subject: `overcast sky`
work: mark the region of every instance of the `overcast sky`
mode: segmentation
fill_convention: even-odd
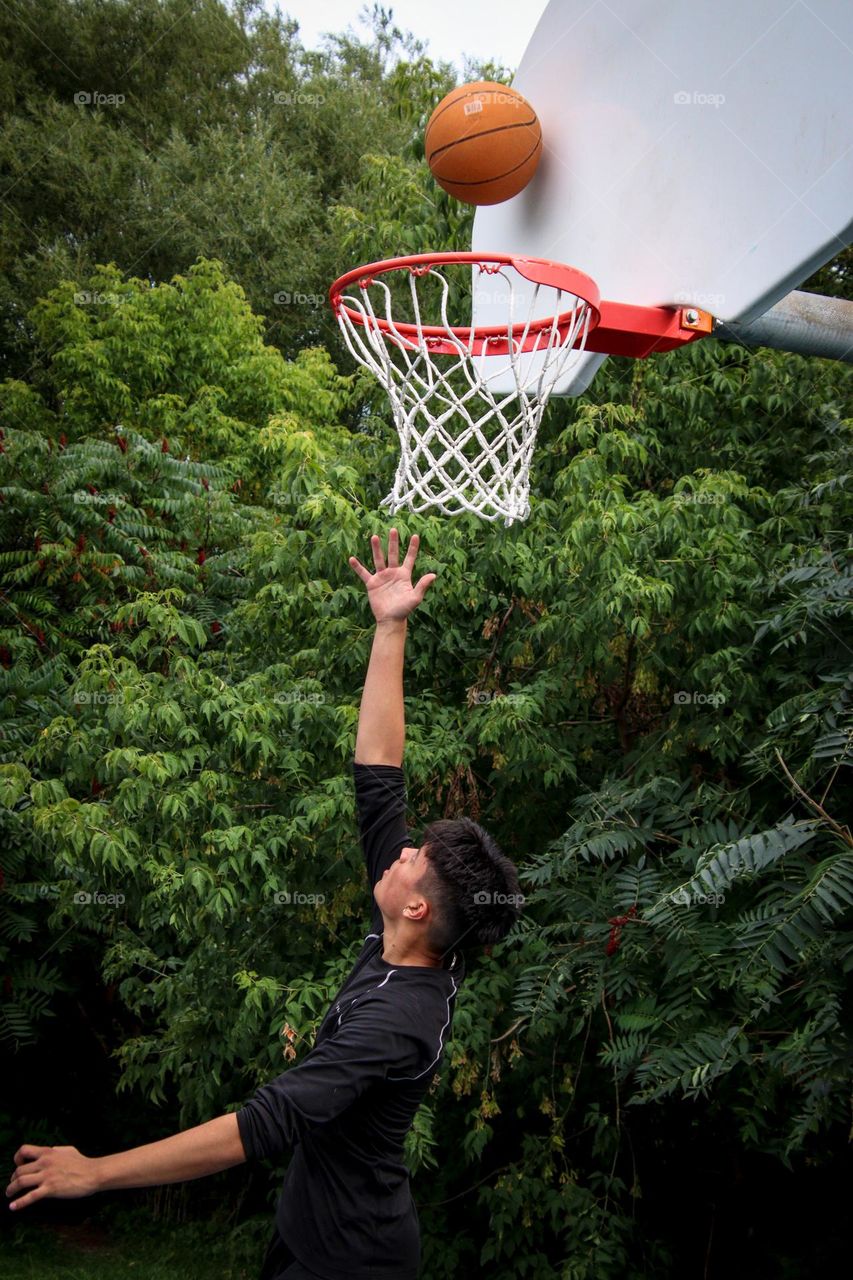
[[[428,43],[428,55],[435,59],[453,62],[460,71],[465,54],[483,60],[492,59],[515,70],[545,5],[545,0],[533,0],[532,5],[523,0],[384,0],[384,7],[392,10],[395,24]],[[302,44],[316,48],[323,33],[344,31],[349,26],[364,37],[367,30],[359,25],[358,17],[365,0],[263,0],[263,7],[274,13],[276,7],[299,22]]]

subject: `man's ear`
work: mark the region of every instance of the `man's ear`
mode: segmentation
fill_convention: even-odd
[[[429,911],[429,904],[425,898],[420,897],[406,904],[404,912],[410,920],[420,921],[425,919]]]

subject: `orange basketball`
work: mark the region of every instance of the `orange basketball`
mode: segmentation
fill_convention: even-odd
[[[436,107],[428,122],[425,135],[425,154],[433,176],[443,189],[460,200],[472,205],[490,205],[510,199],[523,189],[533,176],[542,154],[542,132],[536,113],[523,96],[510,87],[492,82],[472,82],[453,90]]]

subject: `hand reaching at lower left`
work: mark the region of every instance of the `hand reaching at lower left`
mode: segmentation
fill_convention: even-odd
[[[17,1210],[47,1196],[59,1198],[80,1198],[93,1194],[98,1190],[97,1159],[84,1157],[74,1146],[48,1147],[23,1144],[14,1155],[15,1170],[6,1189],[6,1195],[11,1198],[10,1209]]]

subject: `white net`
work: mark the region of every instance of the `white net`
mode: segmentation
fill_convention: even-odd
[[[529,515],[529,469],[542,416],[555,383],[584,349],[590,318],[588,302],[555,286],[536,284],[527,294],[524,319],[517,319],[518,291],[513,288],[514,267],[477,264],[473,269],[502,277],[509,301],[507,332],[502,338],[477,342],[475,334],[453,327],[447,315],[450,298],[459,301],[444,269],[431,265],[390,273],[408,277],[411,313],[402,321],[400,279],[393,290],[382,275],[360,281],[351,293],[342,294],[337,318],[353,358],[376,374],[389,396],[402,451],[392,491],[381,503],[393,513],[405,507],[416,513],[433,507],[451,516],[467,510],[488,521],[503,518],[507,526]],[[428,299],[418,296],[426,278],[437,283],[427,285]]]

